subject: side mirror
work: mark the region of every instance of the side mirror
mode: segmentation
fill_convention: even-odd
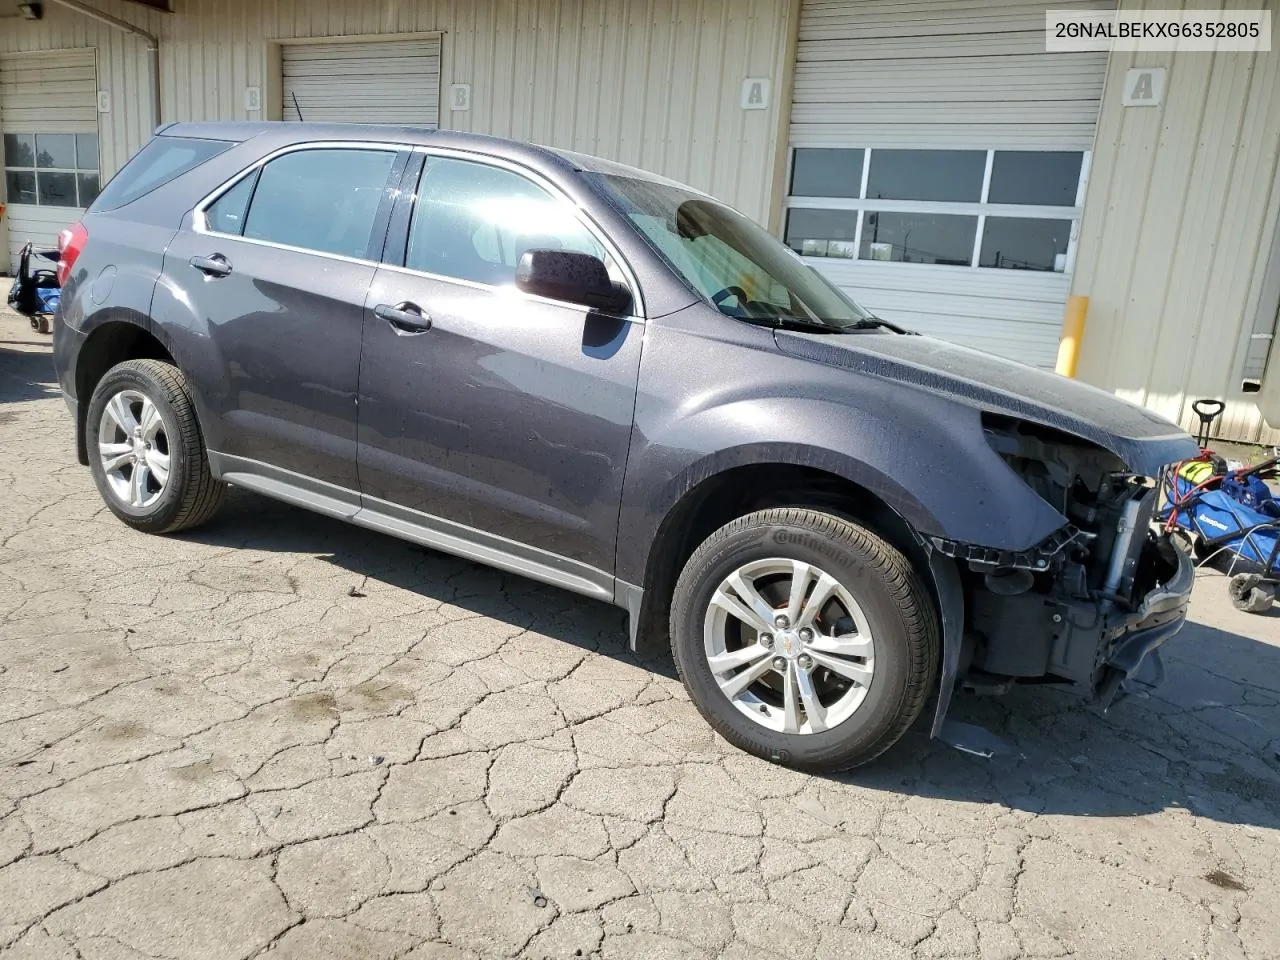
[[[612,314],[625,313],[631,306],[631,295],[624,287],[612,281],[602,260],[589,254],[560,250],[536,249],[524,252],[519,260],[515,277],[516,287],[524,292],[580,305]]]

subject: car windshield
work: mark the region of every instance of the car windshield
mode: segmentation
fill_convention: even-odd
[[[757,224],[727,206],[672,183],[608,173],[587,173],[596,188],[627,217],[649,243],[691,288],[727,316],[765,325],[837,332],[879,325],[877,321]]]

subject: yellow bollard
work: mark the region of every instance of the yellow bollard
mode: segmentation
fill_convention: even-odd
[[[1084,331],[1088,306],[1088,296],[1074,295],[1068,297],[1061,334],[1055,370],[1058,374],[1070,378],[1075,378],[1080,347]]]

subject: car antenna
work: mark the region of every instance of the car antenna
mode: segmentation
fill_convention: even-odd
[[[296,92],[291,91],[291,95],[293,104],[298,115],[298,120],[302,123],[303,117],[297,100]]]

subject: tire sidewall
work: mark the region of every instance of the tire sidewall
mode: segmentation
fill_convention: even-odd
[[[889,746],[881,743],[896,727],[910,680],[912,653],[901,611],[874,559],[854,546],[798,525],[766,521],[733,532],[704,557],[699,570],[682,573],[672,617],[673,647],[683,678],[700,711],[727,739],[744,749],[781,764],[804,767],[840,765],[847,758],[870,758]],[[726,576],[747,563],[772,556],[806,562],[834,576],[862,608],[874,641],[874,672],[868,692],[856,711],[837,727],[815,734],[788,734],[772,731],[748,718],[720,690],[705,656],[703,623],[712,595]],[[691,572],[696,582],[685,584]]]
[[[102,378],[93,393],[87,413],[86,428],[91,472],[102,499],[115,515],[138,529],[149,530],[163,530],[173,522],[182,507],[183,492],[187,485],[189,461],[176,413],[166,388],[143,367],[125,363],[111,369]],[[123,390],[133,390],[144,394],[156,407],[162,421],[170,455],[170,472],[164,491],[154,504],[144,508],[135,508],[117,498],[107,482],[98,448],[101,419],[109,399]]]

